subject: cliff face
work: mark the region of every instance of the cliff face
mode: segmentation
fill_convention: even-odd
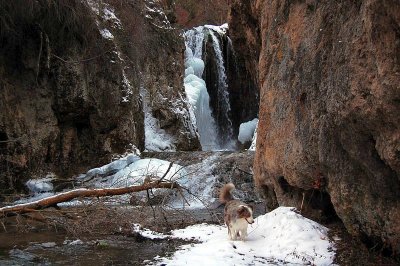
[[[27,7],[25,1],[3,1],[0,5],[0,12],[5,19],[0,23],[0,176],[0,187],[5,188],[18,188],[27,177],[41,176],[51,170],[61,176],[79,173],[88,168],[105,163],[116,153],[122,153],[134,147],[144,149],[144,118],[146,111],[158,121],[158,127],[171,136],[171,147],[186,150],[197,149],[199,145],[196,134],[189,120],[188,109],[185,102],[183,83],[183,41],[165,18],[160,6],[152,1],[87,1],[69,0],[52,2],[44,1],[32,1]]]
[[[399,254],[400,244],[400,97],[400,5],[398,1],[376,1],[372,0],[339,2],[335,1],[251,1],[245,4],[238,0],[233,2],[231,10],[231,34],[235,47],[251,47],[242,50],[248,72],[255,73],[253,77],[260,89],[260,116],[254,169],[256,182],[268,198],[270,207],[274,207],[278,204],[300,206],[304,195],[304,208],[312,215],[319,214],[327,216],[338,215],[350,233],[360,236],[367,244]]]

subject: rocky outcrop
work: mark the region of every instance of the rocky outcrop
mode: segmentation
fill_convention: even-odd
[[[199,148],[197,136],[190,122],[183,85],[183,40],[170,25],[158,3],[153,1],[120,1],[114,5],[114,1],[70,1],[33,1],[29,7],[22,1],[1,2],[0,6],[1,20],[0,29],[0,111],[0,188],[18,189],[25,179],[52,171],[61,176],[66,176],[84,171],[109,161],[113,154],[122,153],[133,148],[145,149],[145,112],[150,112],[160,130],[171,136],[171,148],[189,150]],[[145,101],[148,108],[144,111]]]
[[[400,3],[392,0],[380,1],[372,0],[339,2],[335,1],[233,1],[230,26],[234,45],[246,60],[247,73],[256,73],[253,77],[260,89],[260,106],[258,135],[254,169],[256,182],[268,197],[270,207],[281,205],[292,205],[309,209],[310,213],[316,215],[315,208],[326,215],[337,214],[351,234],[359,236],[376,250],[382,250],[390,254],[399,254],[400,248],[400,133]]]

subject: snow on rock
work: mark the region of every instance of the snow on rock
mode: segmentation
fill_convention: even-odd
[[[133,224],[133,232],[135,232],[146,238],[151,239],[165,239],[171,237],[163,234],[158,232],[152,231],[146,228],[142,228],[140,224]]]
[[[253,119],[253,120],[240,124],[239,131],[238,140],[243,144],[249,141],[252,141],[254,134],[256,128],[258,123],[258,119],[256,118]]]
[[[129,102],[129,99],[132,97],[133,93],[132,86],[130,82],[127,77],[124,69],[122,69],[122,77],[123,75],[122,84],[123,90],[125,94],[126,95],[122,97],[122,102]]]
[[[256,149],[257,134],[258,122],[257,123],[254,133],[251,145],[249,149],[251,151],[255,151]]]
[[[114,28],[122,29],[122,24],[118,17],[115,14],[115,13],[114,9],[108,6],[105,6],[103,10],[103,18],[106,22],[107,21],[111,22]]]
[[[64,240],[63,244],[66,245],[72,245],[70,246],[78,245],[82,245],[85,243],[82,240],[78,239],[74,240]]]
[[[52,182],[55,178],[51,175],[47,175],[45,178],[39,179],[31,179],[26,182],[26,186],[28,187],[29,191],[33,193],[34,194],[53,191],[53,186]]]
[[[135,160],[133,163],[109,177],[107,181],[103,180],[99,185],[102,187],[122,187],[134,185],[138,185],[143,183],[145,178],[149,176],[156,180],[159,179],[165,175],[164,179],[166,181],[177,181],[185,176],[186,172],[184,171],[183,167],[177,164],[172,164],[170,169],[166,175],[165,174],[169,168],[170,162],[163,160],[151,158]]]
[[[178,164],[172,164],[172,165],[166,176],[165,174],[170,166],[171,162],[163,160],[152,158],[139,159],[138,157],[132,157],[132,162],[124,162],[131,157],[125,157],[108,165],[90,170],[85,178],[88,179],[94,175],[98,175],[99,178],[94,179],[84,184],[97,188],[122,187],[142,184],[147,176],[155,180],[159,179],[165,175],[164,180],[177,182],[189,191],[184,190],[181,194],[174,190],[153,189],[154,195],[161,195],[165,196],[164,203],[166,207],[177,209],[178,208],[190,209],[203,208],[217,200],[213,196],[213,191],[217,178],[213,173],[213,168],[219,155],[215,155],[207,158],[199,163],[184,167]],[[137,198],[144,200],[146,197],[146,193],[136,193]],[[105,173],[113,173],[107,177]]]
[[[100,29],[100,32],[102,36],[106,39],[110,40],[114,39],[114,37],[112,33],[107,29]]]
[[[221,35],[225,35],[229,28],[228,24],[226,23],[219,26],[215,25],[205,25],[204,27],[212,30],[216,32]]]
[[[90,178],[97,175],[102,176],[113,174],[126,167],[135,161],[139,160],[140,159],[135,152],[124,157],[114,161],[109,164],[96,168],[90,170],[86,173],[85,178]]]
[[[145,151],[155,151],[157,152],[162,151],[175,151],[176,149],[174,143],[176,142],[174,137],[170,135],[163,129],[159,127],[159,122],[152,114],[151,102],[149,94],[147,90],[143,86],[140,90],[140,94],[142,99],[143,105],[143,110],[145,117],[145,122],[144,120],[145,128]]]
[[[204,224],[190,226],[184,229],[176,230],[172,232],[173,237],[191,240],[197,240],[203,243],[184,245],[169,258],[163,258],[157,257],[153,265],[214,265],[218,266],[227,265],[263,265],[267,264],[280,265],[294,264],[307,265],[332,265],[335,254],[335,249],[333,243],[329,241],[327,234],[328,229],[321,225],[298,214],[293,207],[280,207],[271,212],[256,218],[254,224],[249,226],[248,231],[249,235],[246,241],[232,241],[228,240],[227,228],[223,226]]]
[[[160,29],[168,30],[172,30],[173,29],[168,19],[160,5],[161,4],[157,1],[151,0],[145,0],[145,10],[144,8],[145,17],[150,20],[152,25]]]

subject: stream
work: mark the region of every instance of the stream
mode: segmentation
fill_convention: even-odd
[[[132,230],[134,224],[139,224],[145,228],[166,234],[173,230],[200,223],[223,224],[223,208],[217,201],[219,187],[228,182],[235,182],[237,186],[236,197],[248,201],[257,201],[257,197],[254,193],[252,179],[250,175],[254,152],[175,152],[173,153],[148,153],[141,155],[145,158],[156,158],[177,163],[183,166],[188,174],[187,180],[197,180],[198,185],[191,185],[192,181],[187,183],[192,192],[196,192],[208,205],[196,205],[193,199],[186,198],[192,205],[182,208],[179,204],[172,207],[163,206],[156,202],[143,202],[138,199],[142,206],[128,204],[130,197],[109,197],[91,200],[83,199],[80,204],[60,205],[60,209],[50,208],[30,214],[30,219],[19,216],[0,219],[0,265],[144,265],[154,262],[154,258],[158,256],[164,257],[170,255],[182,245],[189,242],[178,239],[151,239],[145,238]],[[262,203],[256,205],[259,214],[266,212]],[[54,180],[58,184],[50,187],[63,187]],[[102,175],[101,180],[108,177]]]
[[[154,239],[146,238],[132,231],[128,232],[125,230],[108,231],[104,234],[95,235],[91,234],[81,235],[79,237],[71,236],[71,233],[64,230],[57,231],[50,227],[36,226],[35,224],[26,231],[16,230],[0,234],[0,265],[145,265],[153,261],[156,256],[166,256],[170,255],[182,245],[190,242],[178,239]],[[183,213],[172,212],[168,214],[169,223],[173,224],[173,228],[180,228],[188,224],[205,222],[212,223],[217,223],[215,216],[210,215],[208,210],[203,209],[201,210],[194,210]],[[158,218],[162,224],[160,217],[153,217],[154,220],[147,222],[154,223]],[[186,223],[179,223],[185,218]],[[190,215],[190,219],[184,215]]]

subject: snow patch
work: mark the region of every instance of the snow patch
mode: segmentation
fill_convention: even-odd
[[[140,224],[133,224],[133,232],[135,232],[146,238],[151,239],[165,239],[170,237],[164,234],[153,231],[150,230],[146,228],[142,228]]]
[[[114,38],[113,34],[107,29],[100,29],[100,33],[104,38],[109,40],[113,40]]]
[[[335,249],[333,243],[329,241],[327,234],[328,230],[327,228],[298,214],[294,208],[286,207],[280,207],[271,212],[256,218],[255,223],[249,226],[248,231],[249,235],[246,241],[232,241],[228,240],[227,228],[223,226],[204,224],[190,226],[184,229],[176,230],[172,232],[173,237],[189,240],[197,240],[203,243],[195,244],[184,245],[169,258],[163,258],[157,257],[152,265],[263,265],[267,264],[280,265],[295,264],[306,265],[332,265],[335,254]]]

